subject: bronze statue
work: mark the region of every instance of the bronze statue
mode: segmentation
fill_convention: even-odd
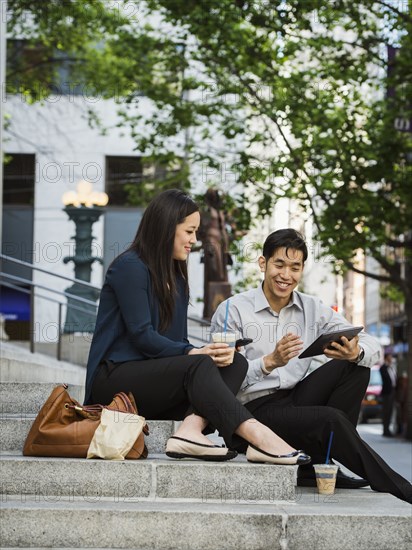
[[[198,234],[198,238],[202,241],[204,270],[204,305],[203,318],[210,319],[219,304],[231,295],[231,286],[228,280],[228,271],[227,266],[233,264],[229,250],[229,237],[226,226],[225,214],[222,209],[221,199],[219,193],[216,189],[209,189],[205,195],[205,210],[202,212],[201,223]]]

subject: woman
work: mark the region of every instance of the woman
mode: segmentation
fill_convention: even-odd
[[[87,367],[86,402],[109,403],[115,393],[121,391],[132,392],[139,407],[139,413],[147,418],[183,420],[177,431],[167,442],[166,455],[175,458],[197,458],[207,460],[228,460],[236,457],[236,452],[213,444],[202,432],[217,428],[230,449],[235,434],[249,442],[247,457],[250,461],[283,464],[301,464],[309,462],[311,458],[300,451],[296,451],[267,427],[255,420],[251,413],[234,398],[246,374],[247,361],[237,352],[231,364],[228,344],[212,343],[200,348],[193,347],[187,340],[187,310],[189,295],[187,272],[187,259],[194,244],[200,221],[199,209],[190,197],[178,190],[168,190],[153,199],[144,213],[135,238],[129,249],[114,260],[108,270],[102,291],[96,325]]]

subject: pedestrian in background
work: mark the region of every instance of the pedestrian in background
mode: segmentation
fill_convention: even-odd
[[[381,392],[383,421],[383,437],[393,437],[394,434],[390,431],[390,424],[395,404],[395,400],[397,377],[396,371],[393,365],[393,358],[391,353],[385,353],[384,358],[384,362],[380,369],[382,380],[382,388]]]
[[[408,375],[404,370],[398,377],[397,382],[395,402],[397,422],[397,435],[404,436],[406,433],[408,410]],[[399,361],[396,366],[399,368]]]

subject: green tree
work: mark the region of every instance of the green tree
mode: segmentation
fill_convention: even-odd
[[[83,96],[87,99],[104,98],[114,98],[119,104],[120,126],[126,122],[134,136],[139,135],[136,127],[142,117],[131,115],[149,82],[151,87],[150,97],[155,101],[157,95],[164,97],[162,105],[169,103],[173,92],[180,89],[182,83],[176,82],[176,72],[183,71],[179,46],[165,39],[163,48],[158,39],[154,40],[146,33],[150,26],[144,23],[148,13],[143,2],[124,0],[52,0],[44,3],[33,0],[7,0],[7,31],[8,35],[7,56],[6,91],[11,94],[17,94],[28,103],[43,101],[52,94]],[[158,145],[155,156],[147,152],[145,159],[145,167],[155,168],[155,176],[149,175],[140,189],[130,188],[130,202],[140,204],[147,204],[158,186],[171,187],[189,187],[186,152],[176,156],[176,150],[172,153]],[[93,107],[95,101],[86,101],[82,107],[90,125],[106,133],[105,121],[100,119]],[[158,113],[149,114],[158,120],[159,130],[164,136],[176,132],[172,125],[165,120],[162,126]],[[140,135],[140,146],[145,150],[144,136]]]
[[[134,129],[143,122],[148,122],[144,132],[135,133],[138,148],[153,156],[174,157],[175,137],[190,134],[184,145],[185,158],[207,164],[210,172],[231,172],[236,184],[231,193],[243,210],[266,216],[280,197],[293,197],[314,220],[323,253],[335,256],[338,270],[351,269],[385,283],[387,295],[403,301],[408,322],[410,403],[412,399],[412,188],[412,132],[399,130],[399,118],[404,120],[404,129],[411,123],[412,67],[410,63],[412,19],[407,2],[367,0],[359,4],[344,0],[237,1],[229,0],[164,0],[147,0],[147,14],[161,14],[161,23],[140,25],[127,39],[110,45],[112,55],[119,56],[121,47],[129,59],[134,54],[140,61],[131,67],[136,84],[129,97],[132,103],[139,92],[150,98],[157,109],[155,116],[130,118],[126,109],[123,117]],[[355,253],[360,249],[379,264],[379,271],[368,272],[354,263]],[[230,155],[212,147],[217,135],[223,136]],[[396,47],[396,60],[391,62],[388,76],[388,46]],[[410,406],[408,436],[412,437],[412,410]],[[251,215],[242,217],[249,224]]]
[[[134,5],[134,13],[127,13],[122,2],[109,3],[103,0],[53,0],[49,2],[38,2],[34,0],[8,0],[7,25],[8,40],[7,53],[6,89],[8,93],[19,93],[29,102],[42,100],[52,93],[59,93],[59,86],[71,87],[84,86],[83,92],[91,95],[102,92],[98,69],[110,70],[111,60],[106,58],[104,64],[97,65],[94,54],[101,46],[103,40],[110,42],[117,39],[118,31],[128,26],[138,12],[138,8]],[[114,87],[112,79],[112,85],[104,91],[106,95],[111,97],[125,92],[117,81]],[[63,69],[70,82],[62,82],[58,72]]]
[[[82,97],[87,101],[77,103],[81,115],[87,117],[90,125],[102,133],[106,133],[105,121],[100,119],[94,107],[98,98],[106,99],[112,98],[119,103],[119,110],[124,113],[123,103],[129,107],[134,103],[134,94],[139,95],[134,69],[144,51],[144,44],[134,41],[134,29],[142,25],[142,12],[140,3],[127,0],[118,0],[111,2],[104,0],[54,0],[47,2],[39,2],[35,0],[7,0],[7,55],[6,90],[8,94],[16,94],[27,103],[44,102],[51,94]],[[139,189],[130,188],[130,203],[145,204],[154,193],[153,179],[150,175]],[[179,185],[181,178],[176,183],[176,162],[169,161],[169,155],[164,162],[169,170],[156,170],[156,176],[159,180],[159,172],[163,174],[163,185],[167,187]],[[128,57],[124,55],[131,41],[137,50]],[[151,165],[151,158],[145,158],[145,168]],[[6,113],[5,126],[9,127],[10,119]]]

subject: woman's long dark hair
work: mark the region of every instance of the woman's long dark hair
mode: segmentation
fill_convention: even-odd
[[[173,252],[176,226],[184,221],[187,216],[199,211],[198,205],[184,192],[176,189],[171,189],[161,193],[150,202],[143,215],[135,237],[129,249],[137,252],[140,257],[147,265],[150,273],[154,292],[158,300],[160,317],[160,330],[164,330],[170,325],[173,314],[176,291],[176,275],[180,274],[184,279],[187,296],[189,291],[186,261],[173,259]]]

